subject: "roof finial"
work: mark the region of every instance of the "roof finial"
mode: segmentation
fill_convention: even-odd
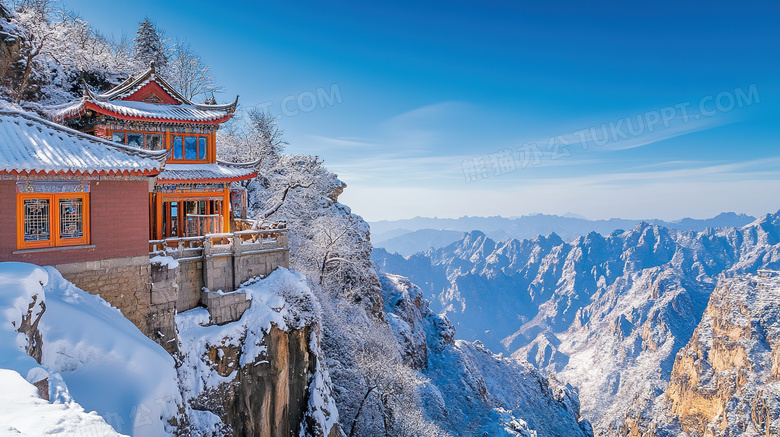
[[[206,99],[204,103],[204,104],[209,105],[216,105],[216,102],[213,91],[212,93],[211,91],[211,96],[207,98]]]
[[[229,114],[230,113],[234,113],[237,107],[239,98],[239,95],[237,95],[235,100],[230,106],[228,109]]]
[[[153,59],[151,62],[150,60],[150,69],[152,74],[155,74],[155,64]]]
[[[84,77],[82,77],[81,80],[83,87],[83,92],[82,97],[86,99],[93,99],[94,97]]]

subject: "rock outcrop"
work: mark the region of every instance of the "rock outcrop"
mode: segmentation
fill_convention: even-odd
[[[778,360],[780,349],[780,277],[768,273],[761,275],[748,275],[725,280],[712,294],[706,310],[689,343],[677,353],[668,387],[663,395],[657,399],[660,414],[650,417],[652,424],[643,424],[636,420],[627,426],[630,435],[639,435],[640,428],[658,435],[672,435],[684,430],[690,437],[763,436],[780,436],[780,381],[778,377]]]
[[[330,395],[330,381],[320,363],[318,306],[303,277],[281,267],[267,278],[241,289],[253,302],[238,321],[214,326],[206,308],[191,309],[176,316],[180,344],[181,364],[179,368],[179,381],[185,401],[189,406],[188,424],[181,426],[183,436],[192,429],[208,429],[212,436],[234,436],[287,437],[292,435],[339,436],[338,415]]]

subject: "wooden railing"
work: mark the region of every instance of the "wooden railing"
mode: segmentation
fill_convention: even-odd
[[[161,240],[150,240],[149,245],[150,256],[163,255],[172,257],[176,259],[191,259],[195,258],[249,254],[254,252],[288,248],[287,230],[285,226],[273,229],[260,229],[239,231],[230,233],[214,233],[196,237],[169,238]]]
[[[188,237],[199,236],[221,232],[223,229],[223,217],[219,214],[190,214],[186,216],[186,234]]]

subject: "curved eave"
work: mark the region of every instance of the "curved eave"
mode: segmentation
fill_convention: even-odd
[[[198,124],[208,125],[212,124],[223,123],[229,120],[233,115],[232,113],[228,113],[221,117],[209,120],[192,120],[168,118],[158,118],[148,117],[130,116],[106,109],[91,102],[86,102],[83,108],[79,111],[80,113],[73,116],[77,116],[84,112],[85,108],[93,111],[119,119],[125,120],[144,121],[148,122],[167,123]]]
[[[251,179],[257,177],[257,171],[252,173],[244,176],[240,176],[228,178],[195,179],[166,179],[158,178],[157,183],[160,184],[164,184],[203,183],[227,183],[234,182]]]
[[[78,177],[85,176],[145,176],[150,177],[159,175],[162,170],[158,170],[113,170],[109,171],[105,170],[95,171],[74,171],[70,170],[66,171],[62,171],[16,170],[7,171],[5,170],[0,170],[0,174],[19,176],[74,176]]]

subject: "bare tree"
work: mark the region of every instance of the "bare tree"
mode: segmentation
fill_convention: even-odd
[[[117,39],[111,38],[107,40],[111,52],[113,64],[118,66],[121,65],[129,66],[132,62],[132,50],[133,50],[131,41],[125,32]]]
[[[196,54],[189,43],[177,39],[175,42],[171,51],[171,58],[168,66],[167,77],[178,90],[188,99],[192,99],[197,96],[221,91],[221,88],[216,85],[216,82],[211,74],[211,67],[205,64],[200,56]]]
[[[368,341],[362,344],[355,355],[356,366],[365,383],[363,392],[350,428],[349,437],[355,437],[363,409],[372,398],[379,403],[382,417],[382,428],[385,436],[422,437],[444,436],[442,431],[424,418],[419,407],[419,401],[416,390],[419,386],[428,382],[403,363],[397,351],[397,346],[387,326],[377,328]]]

